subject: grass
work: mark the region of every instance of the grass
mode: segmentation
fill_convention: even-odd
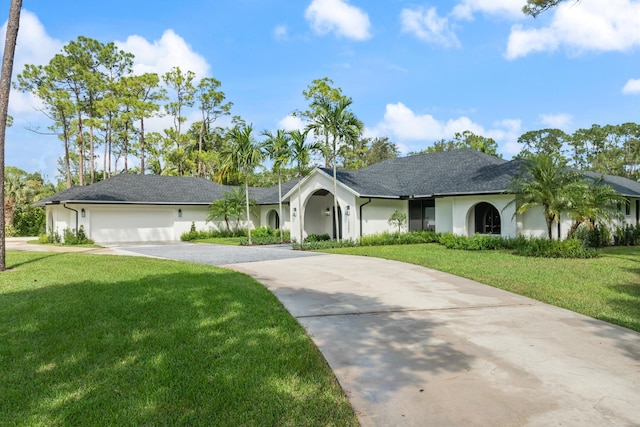
[[[116,425],[238,425],[251,426],[358,425],[353,411],[322,356],[301,327],[268,290],[247,276],[210,266],[142,258],[62,253],[33,253],[8,251],[7,271],[0,274],[0,421],[15,426]]]
[[[419,245],[360,247],[325,250],[332,253],[370,256],[407,262],[454,274],[593,317],[640,332],[640,247],[616,247],[603,249],[601,257],[592,259],[557,259],[522,257],[514,255],[507,251],[474,251],[452,250],[437,244],[421,244]]]
[[[239,246],[240,244],[246,237],[218,237],[214,238],[210,238],[201,240],[196,240],[192,242],[196,243],[208,243],[213,244],[230,245]]]

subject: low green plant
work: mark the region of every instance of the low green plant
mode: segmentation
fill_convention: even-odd
[[[597,257],[599,254],[595,249],[586,247],[580,239],[574,238],[560,241],[556,240],[550,240],[543,238],[532,238],[521,240],[513,252],[517,255],[533,257],[554,258],[580,258],[584,259]]]
[[[307,242],[305,239],[304,248],[306,250],[319,250],[335,248],[340,248],[353,247],[358,246],[357,242],[350,240],[344,239],[339,242],[335,240],[325,240],[311,241]],[[297,243],[293,245],[293,249],[300,250],[301,246]]]
[[[77,232],[71,229],[65,229],[63,233],[64,237],[62,244],[69,246],[91,244],[95,243],[87,237],[83,226],[82,225],[78,228]]]
[[[361,246],[380,246],[387,245],[408,244],[429,243],[438,242],[438,235],[433,231],[411,231],[404,233],[395,233],[385,232],[361,237],[357,243]]]
[[[627,224],[622,227],[618,227],[615,232],[614,239],[614,244],[617,246],[631,246],[640,245],[640,225],[633,225]]]
[[[252,245],[265,245],[278,244],[282,243],[280,239],[280,231],[267,226],[259,227],[252,231]],[[283,230],[283,238],[285,243],[289,243],[291,241],[290,230]],[[248,245],[248,238],[244,238],[240,240],[240,245]]]
[[[505,238],[497,235],[487,235],[477,234],[470,237],[445,233],[439,236],[438,242],[449,249],[474,250],[492,250],[511,249],[515,247],[516,243],[516,239]]]
[[[304,239],[305,243],[319,242],[332,240],[328,233],[323,233],[325,234],[311,234],[309,235]]]
[[[213,229],[196,231],[194,226],[192,227],[189,232],[182,233],[181,238],[182,241],[192,241],[209,239],[214,238],[244,237],[246,236],[246,230],[242,229],[238,229],[230,231],[226,230],[219,230]]]

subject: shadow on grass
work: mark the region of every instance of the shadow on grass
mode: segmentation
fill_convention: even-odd
[[[314,345],[273,296],[250,278],[233,272],[222,270],[198,273],[151,274],[144,278],[105,283],[89,280],[57,284],[0,294],[0,368],[3,398],[0,402],[0,419],[18,421],[24,425],[281,425],[354,424],[353,414]]]

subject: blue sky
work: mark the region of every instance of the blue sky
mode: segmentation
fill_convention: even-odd
[[[520,13],[525,0],[389,1],[339,0],[131,1],[94,2],[26,0],[23,11],[14,75],[27,63],[44,64],[67,43],[81,35],[105,42],[114,41],[122,48],[136,55],[135,70],[163,73],[176,66],[219,79],[228,100],[234,103],[232,114],[239,115],[259,130],[297,127],[305,125],[289,113],[307,106],[301,93],[315,78],[328,77],[354,100],[353,110],[366,126],[367,136],[387,136],[405,152],[424,149],[436,140],[467,130],[496,139],[505,159],[520,151],[516,139],[524,132],[553,126],[569,132],[596,124],[615,124],[640,120],[640,1],[624,0],[570,0],[534,20]],[[12,92],[9,109],[16,122],[7,132],[6,164],[44,173],[50,181],[56,178],[57,159],[62,155],[62,146],[55,136],[38,135],[25,129],[30,126],[45,130],[48,123],[29,96]],[[10,1],[0,0],[0,23],[6,22]],[[155,120],[157,130],[165,127],[162,119]]]

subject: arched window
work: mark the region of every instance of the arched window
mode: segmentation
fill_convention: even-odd
[[[482,202],[475,206],[475,232],[479,234],[501,234],[501,219],[498,210],[492,205],[490,203]]]

